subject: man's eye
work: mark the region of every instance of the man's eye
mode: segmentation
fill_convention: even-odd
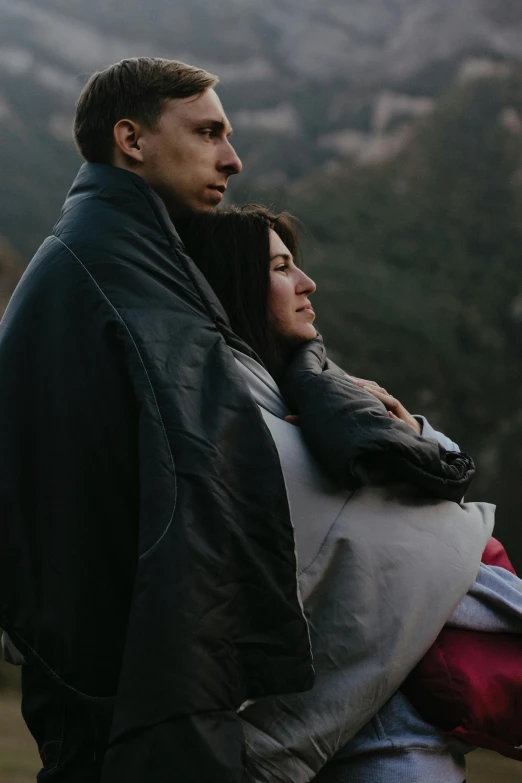
[[[210,138],[211,137],[213,136],[213,130],[211,129],[205,128],[207,129],[200,129],[199,131],[200,135],[206,136]]]

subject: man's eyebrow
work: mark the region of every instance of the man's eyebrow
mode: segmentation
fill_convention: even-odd
[[[227,123],[223,121],[209,118],[207,119],[203,118],[203,119],[194,121],[194,126],[201,127],[209,127],[218,132],[225,132],[227,136],[232,135],[233,131],[232,127]]]

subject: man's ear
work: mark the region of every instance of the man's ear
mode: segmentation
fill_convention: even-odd
[[[121,154],[128,163],[143,163],[143,155],[140,144],[141,132],[141,128],[139,124],[129,119],[121,119],[114,127],[113,132],[116,155]]]

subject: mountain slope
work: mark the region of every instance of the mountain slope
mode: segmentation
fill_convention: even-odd
[[[6,239],[0,236],[0,319],[14,290],[24,270],[24,266],[20,257],[14,251]]]
[[[407,138],[375,139],[372,117],[383,94],[397,94],[405,107],[404,97],[436,97],[450,85],[462,62],[471,56],[502,58],[522,55],[522,8],[507,0],[466,0],[455,5],[451,0],[265,0],[222,0],[218,5],[210,0],[151,0],[146,4],[132,0],[0,0],[0,126],[5,143],[0,149],[0,166],[4,182],[0,204],[0,228],[24,254],[31,255],[41,238],[50,230],[79,160],[71,141],[71,125],[75,100],[90,72],[125,56],[152,55],[175,57],[202,65],[222,76],[220,91],[237,131],[237,145],[245,163],[245,173],[232,189],[237,201],[249,197],[256,188],[284,187],[329,160],[341,158],[346,145],[364,143],[379,149],[401,149]]]
[[[522,354],[522,285],[521,262],[522,232],[522,69],[514,66],[508,76],[458,85],[442,99],[428,120],[421,120],[416,137],[399,158],[368,171],[345,165],[332,173],[317,173],[294,187],[290,201],[312,233],[310,272],[322,283],[315,297],[322,331],[349,372],[380,380],[411,408],[422,411],[476,457],[478,474],[472,495],[499,502],[499,531],[511,543],[522,566],[522,541],[513,509],[522,510],[520,481],[522,430]]]
[[[521,400],[522,284],[520,269],[522,225],[522,5],[514,0],[273,0],[149,0],[146,4],[135,0],[0,0],[0,172],[0,233],[28,259],[52,226],[80,161],[69,136],[75,100],[89,73],[124,56],[151,55],[175,57],[207,67],[223,77],[219,90],[236,130],[234,142],[245,163],[244,173],[231,181],[231,198],[238,202],[257,198],[295,211],[311,231],[306,247],[311,271],[319,283],[316,298],[320,326],[336,358],[350,371],[383,381],[407,406],[425,412],[476,457],[479,469],[474,495],[499,501],[499,529],[522,568],[522,537],[518,530],[522,504],[522,404]]]

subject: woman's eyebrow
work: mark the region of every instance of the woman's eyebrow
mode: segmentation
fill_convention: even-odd
[[[269,257],[271,261],[276,259],[277,258],[281,258],[285,260],[286,261],[290,262],[293,260],[293,256],[291,254],[287,253],[277,253]]]

